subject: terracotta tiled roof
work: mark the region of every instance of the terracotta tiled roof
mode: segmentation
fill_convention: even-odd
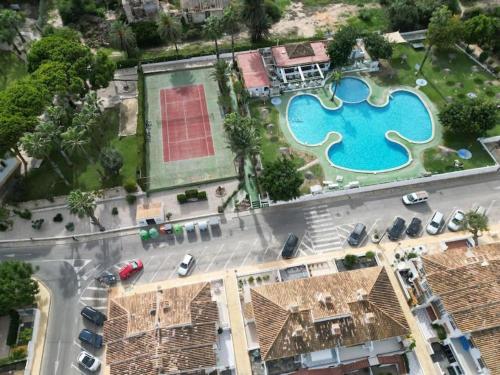
[[[263,59],[259,51],[240,52],[236,56],[238,67],[243,77],[244,84],[247,89],[270,87],[270,81],[266,69],[264,65]]]
[[[324,63],[329,62],[330,59],[327,53],[325,43],[321,41],[307,43],[308,47],[304,47],[303,45],[293,45],[290,49],[290,46],[276,46],[272,47],[272,54],[277,67],[290,67],[300,65],[305,65],[317,63]]]
[[[448,313],[452,315],[454,321],[463,332],[470,333],[473,341],[480,351],[486,366],[490,369],[491,373],[500,375],[500,363],[497,358],[500,351],[500,242],[471,249],[464,248],[448,250],[439,254],[422,256],[422,258],[427,280],[434,294],[440,297]]]
[[[274,359],[336,347],[356,345],[371,340],[380,340],[407,334],[409,329],[387,275],[384,267],[374,267],[366,269],[265,285],[251,289],[251,295],[257,333],[262,356],[264,360]]]
[[[213,346],[217,342],[218,314],[217,303],[212,301],[210,283],[200,283],[170,289],[116,298],[110,301],[109,319],[104,326],[104,337],[107,344],[106,362],[110,367],[110,375],[145,375],[194,373],[203,369],[216,367],[216,358]]]

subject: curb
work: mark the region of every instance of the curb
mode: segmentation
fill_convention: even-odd
[[[41,352],[41,356],[39,360],[39,368],[32,367],[31,372],[32,375],[37,375],[41,373],[43,362],[46,342],[48,326],[49,325],[50,313],[52,305],[52,298],[53,300],[52,290],[42,281],[37,277],[32,277],[48,291],[48,296],[47,319],[45,328],[44,333],[43,340],[41,340],[40,344],[42,348]],[[33,364],[35,364],[36,354],[36,348],[35,350],[35,354],[33,358]]]

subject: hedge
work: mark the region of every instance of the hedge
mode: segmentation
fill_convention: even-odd
[[[145,125],[145,101],[144,78],[142,71],[139,66],[138,73],[138,80],[137,84],[138,98],[137,127],[136,131],[137,143],[137,177],[139,177],[137,182],[143,191],[147,191],[148,189],[146,176],[147,176],[146,158]]]
[[[187,202],[187,198],[185,194],[179,194],[178,193],[177,198],[178,203],[182,204]]]
[[[198,197],[198,190],[196,189],[190,189],[185,191],[185,195],[188,200],[191,199],[197,199]]]
[[[17,342],[17,337],[20,320],[19,314],[14,310],[12,310],[9,314],[10,318],[10,322],[8,332],[6,343],[9,346],[14,346]]]
[[[197,195],[198,200],[207,200],[207,195],[206,191],[199,191]]]

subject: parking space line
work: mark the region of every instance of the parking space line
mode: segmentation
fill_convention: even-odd
[[[174,268],[172,272],[169,274],[168,279],[171,279],[176,272],[177,272],[177,268]]]
[[[169,254],[168,256],[164,258],[164,259],[160,264],[160,265],[153,275],[149,281],[150,282],[151,282],[155,279],[159,272],[162,268],[165,263],[172,255],[173,254]]]
[[[79,373],[83,375],[86,375],[83,371],[78,368],[74,363],[71,363],[71,367],[77,371]]]
[[[249,251],[248,251],[243,261],[240,266],[246,265],[245,264],[248,259],[248,258],[252,252],[252,250],[251,250]]]
[[[233,256],[238,250],[240,246],[243,243],[240,241],[239,240],[236,246],[228,259],[225,264],[224,269],[224,271],[227,267]]]
[[[490,204],[486,210],[485,213],[485,215],[488,215],[490,211],[493,207],[496,201],[497,200],[492,200]]]
[[[108,298],[106,297],[81,297],[80,299],[83,301],[107,301]]]
[[[81,343],[79,343],[75,340],[74,339],[73,344],[79,348],[81,350],[86,350],[79,344]]]
[[[108,289],[103,287],[97,287],[89,286],[85,289],[88,290],[106,291]]]
[[[212,259],[211,261],[206,268],[204,272],[207,272],[213,264],[216,258],[224,248],[225,246],[225,244],[222,244],[219,249],[218,251]]]

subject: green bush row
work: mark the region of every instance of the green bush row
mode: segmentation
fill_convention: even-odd
[[[18,313],[14,310],[12,310],[9,314],[10,318],[10,322],[8,332],[6,343],[9,346],[13,346],[16,344],[17,340],[17,335],[20,322],[20,318]]]
[[[146,153],[145,130],[145,99],[144,80],[144,76],[141,70],[139,68],[138,77],[137,89],[138,93],[138,102],[137,125],[136,135],[137,139],[137,168],[138,172],[142,172],[141,176],[146,176],[146,162],[145,157]],[[145,178],[139,178],[138,183],[143,191],[148,191],[147,181]]]
[[[196,189],[189,189],[191,190],[187,190],[183,193],[177,195],[177,199],[178,203],[183,204],[188,202],[189,200],[194,199],[201,201],[207,200],[207,195],[205,191],[199,191]]]

